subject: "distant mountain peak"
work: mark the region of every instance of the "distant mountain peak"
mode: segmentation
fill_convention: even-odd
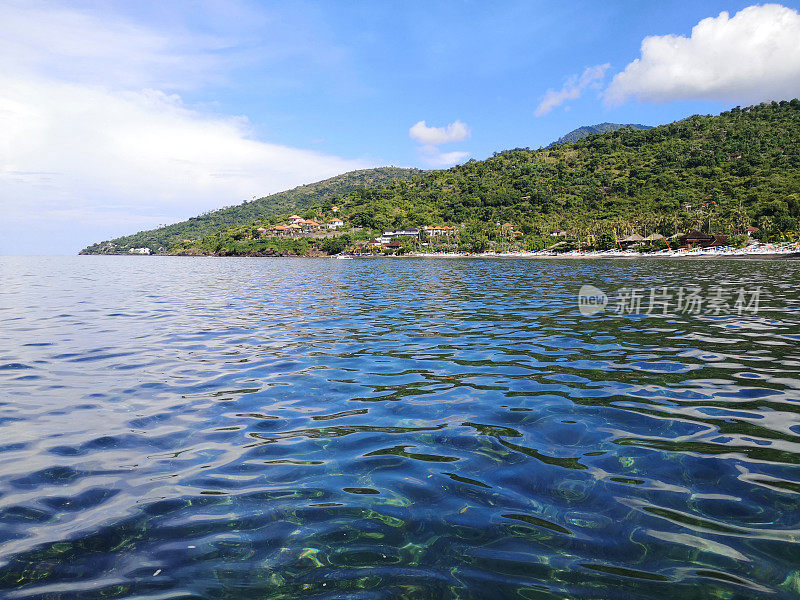
[[[610,131],[615,131],[624,128],[629,127],[636,130],[642,130],[651,129],[652,126],[637,124],[621,124],[605,122],[599,124],[582,126],[566,134],[550,145],[551,146],[561,143],[570,142],[575,142],[590,135],[601,134]]]

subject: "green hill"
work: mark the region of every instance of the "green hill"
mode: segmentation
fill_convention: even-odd
[[[697,116],[646,130],[624,128],[539,150],[516,149],[498,153],[489,158],[381,186],[358,188],[314,207],[314,213],[325,219],[333,202],[340,208],[338,215],[357,230],[350,233],[350,241],[381,230],[426,225],[459,225],[462,232],[454,244],[463,249],[484,247],[503,233],[496,224],[510,222],[523,234],[513,243],[531,248],[548,241],[552,229],[563,229],[574,239],[608,238],[612,231],[671,234],[692,229],[732,234],[750,225],[758,226],[760,238],[773,239],[800,229],[800,100],[794,100],[742,108],[737,107],[717,116]],[[228,228],[192,244],[173,248],[173,252],[237,254],[273,250],[299,253],[326,245],[308,238],[297,248],[278,238],[259,239],[252,228]]]
[[[349,172],[329,179],[306,185],[241,204],[205,213],[182,222],[94,244],[82,250],[80,254],[127,253],[129,248],[147,247],[153,252],[168,248],[184,239],[197,239],[214,233],[223,228],[245,225],[255,221],[293,212],[321,203],[327,199],[340,196],[358,188],[367,188],[407,180],[421,174],[422,170],[391,167],[384,167]]]
[[[749,224],[781,231],[796,228],[800,210],[800,99],[728,111],[716,116],[696,116],[647,130],[621,129],[540,150],[516,149],[498,153],[483,161],[470,161],[463,165],[379,187],[356,189],[336,201],[343,215],[354,225],[375,229],[473,221],[486,223],[513,222],[526,232],[554,227],[577,229],[611,221],[665,228],[710,226],[714,229],[730,229]]]
[[[636,124],[619,124],[606,122],[594,125],[580,127],[568,133],[549,146],[567,142],[575,142],[590,135],[600,134],[625,128],[630,128],[636,130],[641,130],[653,128],[651,126]]]

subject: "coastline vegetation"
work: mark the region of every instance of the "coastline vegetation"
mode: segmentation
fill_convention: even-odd
[[[491,249],[541,250],[559,243],[558,249],[608,249],[616,246],[620,237],[633,233],[669,236],[691,230],[728,235],[732,244],[744,244],[748,227],[759,229],[752,236],[767,242],[796,238],[800,226],[800,99],[734,108],[717,116],[693,116],[681,121],[645,130],[625,128],[537,150],[521,148],[500,152],[483,161],[474,160],[446,170],[412,174],[381,185],[355,187],[344,193],[326,195],[296,211],[305,218],[325,222],[335,215],[345,222],[347,232],[288,237],[269,235],[270,228],[281,221],[280,212],[263,214],[247,223],[231,223],[164,247],[148,247],[161,253],[239,255],[336,253],[361,246],[385,230],[453,224],[454,234],[426,240],[430,250],[480,252]],[[410,251],[418,241],[406,240],[394,252]],[[85,253],[103,253],[101,243],[86,249]],[[513,232],[501,225],[513,223]],[[655,247],[669,242],[655,240]]]

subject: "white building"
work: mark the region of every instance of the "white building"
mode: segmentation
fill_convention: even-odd
[[[457,227],[451,226],[426,226],[422,228],[429,236],[444,235],[448,235],[456,232]]]
[[[142,247],[138,248],[130,248],[128,253],[146,255],[152,254],[150,248],[146,247]]]
[[[391,242],[393,238],[400,237],[411,237],[418,238],[420,233],[419,229],[407,229],[409,230],[385,231],[383,234],[378,240],[381,244],[386,244]]]

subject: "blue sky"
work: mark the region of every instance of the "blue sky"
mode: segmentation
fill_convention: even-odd
[[[442,167],[509,148],[544,146],[577,126],[605,121],[657,125],[698,113],[717,113],[735,105],[800,96],[800,1],[758,6],[750,2],[302,2],[13,2],[0,2],[0,124],[7,138],[0,151],[0,253],[71,253],[92,242],[152,227],[357,168],[384,165]]]

